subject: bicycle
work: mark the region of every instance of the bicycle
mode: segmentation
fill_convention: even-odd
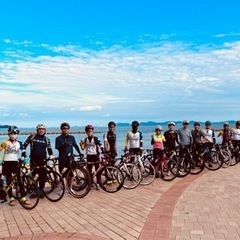
[[[180,174],[179,172],[180,168],[178,162],[174,159],[176,156],[176,152],[172,150],[173,151],[167,151],[166,148],[163,152],[165,153],[165,157],[163,159],[160,157],[158,157],[158,161],[160,161],[160,172],[159,178],[160,178],[165,181],[171,181],[175,179]]]
[[[79,155],[73,155],[69,156],[69,168],[68,168],[62,173],[62,177],[66,179],[68,192],[74,197],[77,198],[82,198],[86,196],[89,192],[91,188],[91,178],[89,173],[87,169],[86,168],[86,161]]]
[[[201,154],[200,154],[196,152],[193,157],[193,155],[190,149],[190,146],[188,145],[182,145],[184,146],[180,146],[179,153],[178,164],[179,162],[180,171],[182,174],[183,175],[188,175],[189,173],[194,175],[198,174],[203,171],[203,170],[205,166],[205,161]]]
[[[127,156],[126,157],[128,162],[131,162],[137,166],[141,173],[141,180],[140,185],[148,185],[152,183],[155,179],[156,172],[154,167],[151,162],[153,157],[152,158],[151,150],[147,149],[146,149],[142,151],[142,153],[139,152],[139,154],[131,154],[129,151]]]
[[[88,162],[85,164],[90,164],[95,165],[93,164],[99,163],[99,166],[97,170],[92,173],[91,174],[91,185],[95,185],[97,189],[98,184],[105,191],[109,193],[114,193],[118,191],[123,187],[124,181],[124,176],[121,170],[116,166],[110,164],[110,160],[108,154],[103,153],[103,155],[98,162]],[[95,181],[99,178],[99,182]]]
[[[19,161],[17,167],[17,171],[16,173],[12,175],[11,181],[8,182],[6,186],[3,186],[3,184],[1,180],[0,183],[0,198],[2,201],[1,203],[8,201],[6,200],[7,194],[10,189],[12,189],[13,195],[18,201],[22,207],[28,210],[30,210],[36,207],[39,201],[39,190],[37,184],[34,179],[30,176],[26,174],[26,167],[23,160],[19,159]],[[36,198],[34,199],[29,200],[31,195],[34,190],[36,190]],[[2,174],[0,174],[0,175],[2,179]],[[28,200],[28,204],[24,204],[27,202]]]
[[[133,189],[137,187],[140,183],[142,179],[140,169],[133,163],[129,162],[129,158],[128,153],[126,154],[121,156],[121,158],[115,159],[117,160],[115,161],[120,163],[117,165],[122,172],[124,177],[124,181],[123,186],[125,189]]]
[[[58,159],[48,159],[50,158],[43,160],[44,164],[43,166],[32,166],[29,175],[33,176],[36,182],[39,183],[39,178],[38,169],[44,169],[46,172],[45,185],[44,183],[43,192],[44,196],[50,201],[55,202],[61,200],[64,195],[65,189],[64,181],[63,181],[62,177],[58,172],[54,170],[54,166],[57,160]],[[52,160],[53,164],[52,166],[48,163]],[[35,190],[33,196],[37,193],[36,192]]]

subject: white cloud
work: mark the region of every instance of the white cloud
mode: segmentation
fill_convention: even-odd
[[[237,100],[238,96],[240,69],[240,42],[227,43],[218,48],[202,46],[194,47],[190,44],[166,42],[139,45],[132,47],[115,46],[101,50],[84,49],[79,46],[72,45],[62,46],[50,46],[44,43],[34,47],[49,50],[49,55],[39,55],[35,58],[32,52],[19,49],[15,53],[18,61],[0,61],[1,104],[10,110],[14,109],[20,114],[25,113],[30,115],[45,112],[51,115],[64,114],[68,111],[74,114],[78,112],[99,112],[99,116],[107,116],[111,111],[111,116],[120,115],[130,116],[134,114],[146,116],[151,112],[157,117],[162,112],[170,113],[169,107],[173,109],[181,108],[183,112],[187,105],[195,112],[190,102],[197,105],[213,99],[228,99],[229,103]],[[7,43],[11,44],[11,40],[5,39]],[[213,107],[219,106],[215,102]],[[231,113],[232,106],[228,109]]]

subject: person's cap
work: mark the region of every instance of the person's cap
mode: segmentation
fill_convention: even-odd
[[[174,122],[170,122],[169,121],[168,126],[172,125],[175,126],[175,123]]]
[[[206,120],[205,125],[211,125],[211,121],[207,121]]]
[[[183,123],[184,124],[189,124],[189,121],[188,120],[184,120]]]

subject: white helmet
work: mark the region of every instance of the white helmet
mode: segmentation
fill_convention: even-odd
[[[159,126],[159,125],[155,127],[155,130],[162,130],[162,126]]]
[[[175,123],[174,122],[170,122],[169,121],[168,126],[172,125],[175,126]]]
[[[39,124],[36,126],[36,130],[41,129],[46,129],[46,125],[44,124]]]

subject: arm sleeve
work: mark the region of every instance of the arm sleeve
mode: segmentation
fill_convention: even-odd
[[[76,142],[75,138],[73,138],[73,145],[74,147],[80,156],[81,152],[80,149]]]
[[[127,147],[128,147],[129,139],[129,132],[127,132],[125,139],[125,141],[124,146]]]
[[[51,147],[51,143],[49,138],[47,138],[47,151],[49,155],[53,155],[53,152]]]
[[[139,132],[140,134],[140,146],[142,149],[143,145],[143,137],[141,132]]]

